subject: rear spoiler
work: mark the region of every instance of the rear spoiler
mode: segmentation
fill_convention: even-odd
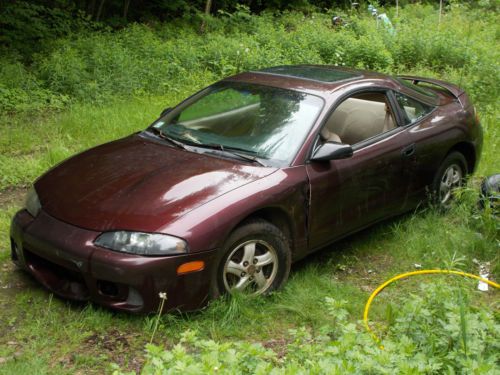
[[[453,84],[440,80],[428,78],[419,77],[415,76],[407,76],[403,75],[397,77],[409,81],[416,85],[420,82],[426,83],[440,87],[445,89],[455,97],[463,105],[459,97],[464,94],[465,91],[459,87]]]

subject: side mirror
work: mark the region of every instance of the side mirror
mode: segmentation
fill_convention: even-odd
[[[172,110],[172,107],[168,107],[164,109],[161,113],[160,117],[162,117],[168,113],[168,112]]]
[[[341,159],[348,158],[353,155],[353,150],[350,145],[333,142],[326,142],[317,149],[312,156],[311,160],[319,161],[323,161]]]

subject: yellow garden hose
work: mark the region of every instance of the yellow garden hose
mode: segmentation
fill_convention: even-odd
[[[364,309],[363,318],[364,324],[368,332],[370,333],[377,343],[380,343],[380,339],[371,329],[368,323],[368,319],[369,311],[371,304],[376,296],[385,288],[390,284],[395,281],[406,278],[412,276],[427,274],[449,274],[462,276],[471,278],[479,280],[488,284],[495,288],[500,289],[500,285],[494,282],[476,275],[464,272],[449,270],[434,269],[430,270],[422,270],[409,272],[398,275],[388,280],[379,286],[370,296],[367,301]]]

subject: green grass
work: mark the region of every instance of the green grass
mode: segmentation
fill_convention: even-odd
[[[430,30],[433,20],[427,7],[415,7],[398,27],[405,29],[394,40],[373,27],[373,23],[366,19],[355,20],[351,28],[338,33],[329,29],[326,14],[305,20],[300,14],[287,14],[277,21],[265,14],[228,36],[224,25],[214,22],[208,42],[194,35],[180,34],[169,64],[159,66],[156,59],[171,51],[172,43],[138,27],[125,31],[118,37],[101,35],[73,42],[74,49],[51,51],[42,69],[56,96],[71,92],[72,98],[60,111],[43,110],[45,103],[35,111],[0,114],[0,196],[13,196],[0,206],[0,374],[61,374],[110,372],[109,363],[117,363],[123,368],[138,370],[145,360],[144,347],[149,341],[155,325],[156,316],[136,316],[118,313],[89,304],[75,304],[53,297],[25,274],[14,269],[9,260],[9,221],[22,202],[23,188],[46,170],[74,153],[145,128],[156,119],[160,112],[219,77],[243,69],[285,63],[343,63],[443,78],[463,83],[478,107],[484,130],[484,149],[479,169],[451,211],[444,214],[428,207],[379,224],[341,241],[293,265],[289,282],[283,290],[268,297],[255,299],[242,296],[215,301],[207,309],[196,313],[163,315],[154,342],[172,348],[187,329],[195,329],[200,338],[225,342],[239,340],[264,343],[279,352],[294,338],[288,330],[305,327],[314,335],[322,333],[325,325],[336,324],[336,317],[328,314],[327,297],[346,301],[347,320],[356,324],[358,332],[364,331],[359,323],[366,299],[378,285],[393,275],[415,269],[417,263],[424,268],[454,268],[477,274],[479,268],[473,259],[491,263],[492,276],[499,281],[499,221],[476,209],[477,187],[481,177],[498,171],[500,165],[498,96],[495,71],[498,52],[491,47],[498,37],[496,15],[475,10],[467,16],[458,9],[446,15],[443,34],[437,35]],[[423,276],[393,284],[375,300],[370,315],[378,333],[385,338],[391,335],[392,320],[411,316],[404,299],[412,293],[424,298],[429,289],[419,289],[419,283],[455,288],[440,295],[458,304],[455,291],[470,290],[470,305],[479,310],[494,311],[498,322],[498,292],[475,293],[476,282],[449,276]],[[97,59],[93,63],[126,61],[114,76],[90,77],[89,82],[54,63],[72,63],[65,54],[92,47],[94,42],[102,48],[99,53],[118,52],[120,59]],[[141,56],[140,44],[148,51],[149,71],[140,71],[142,65],[126,58]],[[467,32],[462,26],[470,21],[474,28],[467,54],[462,54]],[[424,318],[422,327],[408,325],[415,335],[433,327]],[[145,74],[150,86],[157,82],[165,89],[136,87]],[[93,90],[89,95],[100,100],[82,100],[77,91]],[[467,323],[456,329],[467,342]],[[239,58],[247,46],[250,50],[246,59]],[[164,69],[173,75],[155,78]],[[135,41],[128,52],[123,50],[130,40]],[[202,57],[192,55],[194,45]],[[95,74],[107,69],[97,65]],[[287,28],[294,30],[292,36],[288,35]],[[461,68],[464,58],[468,66]],[[190,71],[188,79],[181,75]],[[425,352],[428,360],[433,352]],[[109,90],[100,96],[103,88]]]
[[[42,173],[59,162],[78,152],[99,144],[122,137],[145,128],[157,118],[165,107],[172,106],[176,104],[192,91],[202,87],[186,87],[179,93],[158,97],[131,98],[127,100],[116,100],[105,105],[96,106],[91,104],[74,104],[62,113],[50,113],[43,116],[23,114],[12,117],[4,116],[0,118],[0,130],[7,136],[0,138],[0,148],[2,152],[0,156],[0,191],[10,186],[16,186],[29,184]]]
[[[454,267],[477,274],[473,258],[491,262],[493,273],[498,280],[498,222],[474,210],[477,189],[464,190],[461,204],[445,215],[426,209],[385,222],[342,241],[294,265],[289,282],[283,291],[263,299],[236,298],[214,302],[209,308],[199,313],[166,315],[161,320],[154,342],[171,346],[187,328],[197,330],[200,337],[218,340],[245,340],[264,343],[289,339],[288,329],[306,326],[316,332],[331,319],[325,313],[325,297],[348,301],[349,320],[356,321],[361,318],[364,304],[370,293],[380,283],[397,273],[415,269],[415,264],[421,264],[423,268],[439,268]],[[10,219],[19,205],[11,204],[0,210],[0,267],[1,271],[0,288],[0,334],[0,358],[7,358],[7,363],[0,367],[0,373],[19,374],[34,368],[37,373],[73,373],[77,370],[98,373],[109,369],[109,363],[119,363],[123,368],[138,369],[144,358],[144,345],[149,341],[156,318],[119,314],[91,305],[76,305],[54,298],[25,275],[8,266],[8,232]],[[73,153],[141,129],[151,122],[164,106],[173,105],[178,97],[137,99],[112,103],[106,107],[94,107],[90,105],[75,105],[69,111],[33,120],[31,124],[15,117],[17,127],[11,126],[10,134],[15,142],[6,146],[3,155],[12,166],[13,183],[3,182],[3,187],[28,183],[42,171]],[[416,280],[397,284],[378,297],[372,308],[371,317],[384,327],[388,304],[393,304],[397,297],[415,290],[419,284]],[[493,172],[497,159],[493,151],[497,149],[496,131],[489,117],[485,115],[483,122],[486,129],[485,150],[478,175]],[[494,307],[494,298],[491,293],[478,299],[487,309]],[[439,279],[446,284],[450,277],[422,277],[421,281]],[[28,142],[21,136],[26,131],[32,132]],[[476,287],[469,282],[470,289]]]
[[[455,268],[477,273],[473,258],[491,262],[493,275],[498,279],[498,222],[487,215],[475,212],[470,201],[476,194],[467,190],[460,203],[445,215],[430,209],[403,216],[378,225],[342,241],[294,265],[290,279],[284,290],[266,298],[250,298],[242,296],[215,301],[204,311],[187,314],[169,314],[162,317],[155,339],[156,343],[171,347],[186,329],[197,330],[199,337],[218,341],[241,340],[266,344],[290,340],[289,329],[305,326],[313,333],[321,332],[323,326],[335,320],[326,313],[325,298],[330,297],[347,301],[348,319],[353,322],[361,319],[364,303],[376,286],[395,274],[415,269],[415,264],[421,264],[423,268]],[[93,305],[74,304],[54,298],[26,275],[10,267],[2,269],[0,286],[11,285],[6,289],[0,289],[0,303],[2,323],[0,342],[0,357],[9,359],[0,370],[7,374],[23,373],[27,368],[36,368],[39,373],[72,373],[77,369],[92,373],[108,370],[109,363],[119,363],[122,368],[137,368],[134,359],[142,363],[144,345],[148,343],[154,326],[155,316],[136,316],[113,312]],[[419,282],[466,287],[470,292],[476,288],[477,283],[447,276],[423,276],[418,279],[399,282],[384,291],[374,302],[371,312],[371,318],[382,336],[387,328],[387,305],[398,311],[398,300],[418,290]],[[483,295],[474,294],[474,304],[488,310],[497,308],[494,291]],[[1,232],[6,233],[9,215],[15,210],[9,208],[1,220]]]

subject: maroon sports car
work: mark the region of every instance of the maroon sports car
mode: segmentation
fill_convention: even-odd
[[[260,295],[278,289],[287,279],[291,263],[347,235],[387,218],[412,209],[429,196],[438,204],[447,206],[452,198],[452,189],[461,184],[465,176],[473,172],[479,160],[482,143],[482,131],[473,106],[464,91],[450,83],[418,77],[393,77],[377,73],[335,67],[302,65],[274,67],[235,75],[214,84],[187,99],[173,109],[168,109],[146,130],[81,153],[56,166],[37,180],[27,197],[26,208],[16,213],[11,226],[12,259],[53,293],[73,300],[90,300],[115,309],[146,313],[158,308],[160,291],[167,293],[167,309],[193,310],[204,306],[211,298],[236,290]]]

